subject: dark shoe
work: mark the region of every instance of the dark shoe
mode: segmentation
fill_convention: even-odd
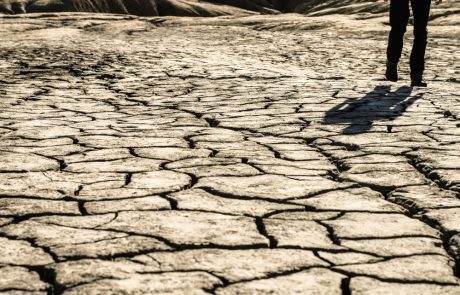
[[[385,75],[386,79],[393,82],[397,82],[398,80],[398,63],[391,62],[387,62],[386,74]]]
[[[421,75],[416,75],[418,76],[411,76],[411,87],[427,87],[427,83],[423,81],[423,79]]]

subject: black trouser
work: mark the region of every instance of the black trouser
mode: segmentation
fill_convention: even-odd
[[[414,21],[414,42],[410,58],[411,76],[423,75],[425,54],[427,41],[427,29],[431,0],[391,0],[390,15],[390,20],[391,30],[389,36],[389,40],[387,52],[387,58],[389,62],[397,63],[401,56],[403,45],[403,40],[410,14],[409,7],[409,2],[410,2],[412,9]]]

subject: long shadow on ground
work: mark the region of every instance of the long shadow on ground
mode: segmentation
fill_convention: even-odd
[[[323,124],[339,124],[348,125],[341,133],[346,134],[367,133],[372,127],[373,123],[378,120],[393,120],[403,114],[405,110],[417,100],[421,98],[424,94],[419,94],[412,96],[412,88],[407,86],[401,87],[394,91],[391,91],[391,87],[386,85],[378,85],[371,91],[361,98],[357,99],[350,99],[333,107],[326,114]]]

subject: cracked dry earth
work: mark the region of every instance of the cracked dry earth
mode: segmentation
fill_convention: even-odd
[[[225,17],[212,19],[154,18],[81,14],[1,16],[0,21],[0,137],[0,290],[10,294],[450,294],[459,294],[460,226],[460,110],[457,29],[440,23],[432,27],[427,77],[432,85],[427,89],[409,89],[402,83],[390,84],[381,80],[387,30],[380,19],[354,19],[336,16],[311,18],[292,15],[278,16]],[[403,77],[408,71],[402,63]]]

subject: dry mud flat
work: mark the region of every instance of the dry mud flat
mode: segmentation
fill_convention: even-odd
[[[299,15],[228,17],[210,19],[148,18],[79,14],[1,16],[0,24],[0,290],[12,294],[351,294],[459,294],[460,249],[460,119],[458,29],[453,22],[441,18],[433,21],[427,75],[431,88],[408,89],[406,80],[393,85],[382,80],[386,29],[381,18],[328,16],[310,19]],[[407,79],[407,66],[402,64],[402,76]]]

